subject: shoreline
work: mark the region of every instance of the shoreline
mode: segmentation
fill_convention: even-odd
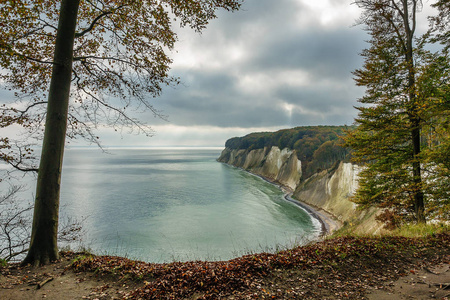
[[[338,221],[329,213],[323,209],[317,208],[305,203],[291,197],[293,193],[286,193],[285,196],[285,200],[290,202],[300,207],[305,210],[309,214],[320,222],[321,226],[321,232],[319,237],[323,238],[331,234],[335,231],[342,227],[342,224]]]
[[[298,206],[303,209],[313,218],[317,219],[321,225],[321,232],[318,238],[323,238],[331,234],[335,231],[342,227],[342,224],[330,213],[320,208],[312,206],[306,203],[296,199],[292,198],[293,192],[294,192],[291,188],[281,184],[261,175],[255,174],[249,171],[242,168],[238,167],[222,162],[220,162],[226,165],[231,167],[240,169],[269,183],[278,187],[281,191],[285,193],[284,199]]]

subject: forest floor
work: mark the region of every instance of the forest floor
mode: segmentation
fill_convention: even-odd
[[[214,262],[176,262],[168,264],[153,264],[134,261],[119,257],[103,256],[69,252],[61,253],[61,259],[53,264],[37,268],[21,267],[14,263],[0,269],[0,299],[205,299],[408,299],[448,299],[450,295],[450,232],[422,238],[385,237],[339,237],[273,254],[263,253],[245,256],[228,261]]]

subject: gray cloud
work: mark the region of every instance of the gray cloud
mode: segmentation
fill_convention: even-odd
[[[351,26],[353,19],[344,24],[339,20],[334,23],[322,24],[318,15],[302,1],[288,0],[281,1],[265,0],[248,0],[241,11],[234,14],[221,14],[200,37],[188,32],[181,32],[181,49],[175,60],[173,74],[180,77],[185,84],[173,90],[167,88],[158,103],[158,107],[168,114],[171,124],[182,126],[207,126],[252,128],[257,127],[275,127],[307,125],[335,125],[352,123],[356,112],[353,108],[358,97],[362,96],[362,89],[356,88],[352,78],[351,71],[360,66],[362,61],[358,54],[364,46],[365,33],[360,29]],[[341,9],[345,9],[349,3],[341,2]]]
[[[333,80],[347,79],[352,71],[360,65],[361,61],[358,57],[358,51],[362,49],[363,45],[363,40],[365,36],[356,30],[338,28],[335,30],[321,30],[315,29],[305,32],[301,31],[295,32],[288,36],[278,37],[267,41],[265,45],[259,49],[255,56],[249,63],[252,67],[261,70],[299,69],[303,70],[307,70],[310,75],[317,78],[333,78]]]
[[[4,85],[0,85],[0,103],[9,103],[13,101],[14,99],[14,94],[13,92],[8,90]]]

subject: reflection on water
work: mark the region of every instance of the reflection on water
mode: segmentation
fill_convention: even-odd
[[[175,149],[130,149],[110,150],[111,154],[104,154],[97,150],[73,149],[66,152],[63,173],[61,199],[67,213],[79,217],[88,216],[83,227],[88,233],[84,241],[87,247],[100,254],[125,255],[132,258],[155,262],[202,259],[213,260],[229,259],[250,252],[267,251],[290,246],[311,240],[318,236],[320,227],[316,220],[312,220],[307,213],[293,204],[284,200],[282,192],[276,187],[244,171],[216,162],[221,150]]]

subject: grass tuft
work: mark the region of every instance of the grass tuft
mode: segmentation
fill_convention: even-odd
[[[424,237],[432,236],[437,234],[446,233],[450,232],[450,224],[446,223],[429,223],[425,224],[407,224],[403,225],[399,228],[386,233],[389,235],[396,236],[400,236],[409,238]]]
[[[9,264],[8,263],[5,259],[0,258],[0,268],[5,267]]]

